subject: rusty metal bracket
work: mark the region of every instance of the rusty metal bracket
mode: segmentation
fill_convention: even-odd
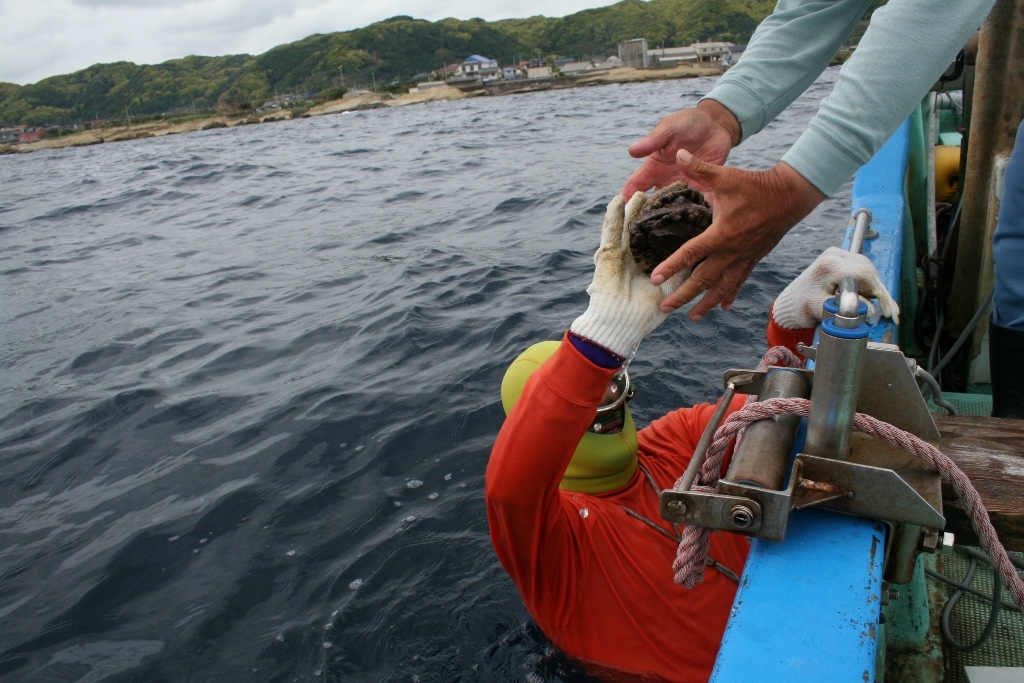
[[[762,519],[761,506],[751,498],[702,492],[666,490],[661,493],[661,512],[664,519],[680,524],[691,524],[714,529],[750,533],[756,532],[760,528]]]
[[[813,487],[798,486],[793,507],[805,507],[811,505],[844,513],[887,522],[914,524],[937,530],[944,529],[945,520],[942,514],[913,487],[892,469],[801,454],[796,457],[801,467],[801,479],[810,480],[820,487],[823,483],[834,488],[835,495],[820,500],[820,489],[816,492]],[[941,492],[936,473],[936,488]]]
[[[793,509],[802,509],[808,507],[817,506],[827,502],[841,498],[848,498],[853,496],[853,492],[838,485],[801,478],[797,484],[798,491],[793,500]]]
[[[724,379],[726,386],[732,382],[736,384],[736,393],[747,395],[759,395],[763,388],[764,380],[770,371],[764,371],[740,369],[730,369],[724,372]],[[807,381],[809,386],[813,384],[813,370],[786,368],[803,376]],[[776,367],[769,370],[776,370]]]

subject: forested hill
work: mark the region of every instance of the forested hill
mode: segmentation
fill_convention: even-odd
[[[278,46],[259,56],[186,57],[156,65],[138,65],[127,62],[95,65],[72,74],[51,77],[27,86],[0,82],[0,125],[69,125],[95,119],[121,119],[159,113],[195,111],[214,108],[220,98],[262,103],[277,93],[316,93],[348,86],[390,85],[479,53],[495,59],[502,65],[533,57],[605,57],[616,53],[618,41],[642,37],[652,46],[681,46],[704,40],[746,42],[761,19],[772,10],[774,0],[624,0],[620,3],[559,18],[534,17],[493,22],[449,19],[434,22],[399,16],[352,31],[314,35],[294,43]]]

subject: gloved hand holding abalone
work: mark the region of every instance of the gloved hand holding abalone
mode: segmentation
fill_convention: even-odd
[[[653,193],[639,217],[629,225],[630,248],[634,261],[644,273],[649,275],[654,268],[688,241],[702,233],[712,222],[712,210],[701,193],[680,182],[675,182]]]

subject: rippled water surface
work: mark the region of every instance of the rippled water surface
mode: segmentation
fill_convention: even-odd
[[[497,388],[506,364],[530,342],[557,337],[583,309],[604,207],[637,164],[624,151],[663,115],[697,100],[713,83],[704,79],[591,88],[430,104],[0,158],[0,369],[0,678],[23,681],[579,680],[533,625],[490,547],[482,497],[485,462],[502,417]],[[677,313],[642,347],[633,372],[640,386],[634,414],[644,423],[679,405],[716,398],[723,369],[757,363],[769,302],[823,247],[839,241],[848,214],[846,193],[821,207],[756,270],[731,313],[716,311],[696,326]],[[737,165],[766,168],[795,140],[835,76],[830,72],[802,99],[732,156]]]

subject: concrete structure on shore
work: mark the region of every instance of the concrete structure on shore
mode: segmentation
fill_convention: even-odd
[[[595,60],[575,62],[571,62],[560,65],[559,69],[565,75],[576,75],[599,70],[607,70],[623,66],[622,62],[618,57],[614,55],[604,60]]]
[[[691,47],[695,50],[698,57],[698,62],[717,61],[721,61],[724,56],[730,54],[730,48],[735,45],[730,42],[706,42],[704,43],[694,43]]]
[[[26,129],[25,125],[7,128],[0,128],[0,144],[4,144],[15,143],[19,141],[19,137]]]
[[[634,68],[649,68],[649,52],[647,46],[647,42],[645,38],[640,38],[620,42],[618,46],[619,56],[623,66]]]
[[[649,50],[648,55],[649,61],[652,66],[675,66],[681,64],[697,63],[697,54],[693,46],[687,46],[685,47],[680,47],[660,48]]]
[[[746,48],[746,45],[732,45],[729,49],[729,54],[723,56],[722,61],[724,64],[731,65],[735,64],[743,54]]]
[[[419,92],[433,88],[445,87],[447,85],[446,81],[441,80],[439,81],[425,81],[421,82],[415,87],[408,89],[409,94],[415,94]]]

